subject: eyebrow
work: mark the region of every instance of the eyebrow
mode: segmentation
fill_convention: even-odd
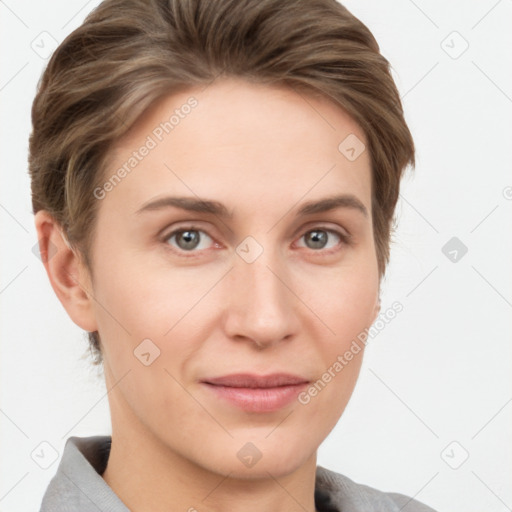
[[[212,214],[219,217],[232,219],[234,212],[229,212],[225,205],[217,201],[205,199],[198,199],[191,197],[186,197],[166,196],[146,203],[134,213],[139,214],[146,212],[160,210],[165,208],[174,207],[193,212]],[[303,216],[330,211],[339,208],[353,209],[368,217],[368,210],[364,205],[356,196],[349,194],[341,194],[307,202],[303,204],[297,212],[297,216]]]

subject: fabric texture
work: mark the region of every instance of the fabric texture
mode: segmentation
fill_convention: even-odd
[[[67,439],[62,457],[55,475],[50,482],[43,497],[40,512],[130,512],[127,507],[101,477],[106,467],[111,448],[111,436],[92,436],[90,437],[71,437]],[[315,504],[318,512],[435,512],[432,508],[404,495],[396,493],[387,493],[355,482],[345,476],[317,465],[315,489]]]

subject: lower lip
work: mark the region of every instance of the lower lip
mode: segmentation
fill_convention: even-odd
[[[308,383],[303,383],[295,385],[290,385],[271,388],[237,388],[203,383],[207,388],[211,390],[218,396],[245,411],[250,412],[257,412],[261,413],[277,411],[294,401],[302,390],[307,387]]]

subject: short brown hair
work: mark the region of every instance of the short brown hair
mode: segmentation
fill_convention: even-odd
[[[401,177],[407,164],[414,166],[414,143],[403,116],[402,104],[387,61],[380,53],[378,44],[369,29],[336,0],[104,0],[55,50],[40,80],[32,108],[32,131],[29,142],[29,170],[31,179],[33,212],[46,209],[63,228],[71,245],[78,249],[92,274],[89,250],[99,202],[92,192],[102,181],[110,148],[154,101],[168,94],[191,86],[207,84],[219,76],[233,76],[260,83],[286,85],[294,89],[326,95],[348,112],[364,131],[372,163],[372,217],[379,272],[381,279],[389,260],[389,248]],[[89,332],[90,348],[99,364],[102,359],[99,336]]]

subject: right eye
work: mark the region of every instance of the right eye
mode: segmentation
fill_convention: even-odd
[[[204,231],[194,226],[187,226],[176,230],[175,230],[168,234],[164,239],[164,243],[172,246],[172,250],[180,252],[197,252],[208,248],[208,241],[213,242],[212,238]]]

